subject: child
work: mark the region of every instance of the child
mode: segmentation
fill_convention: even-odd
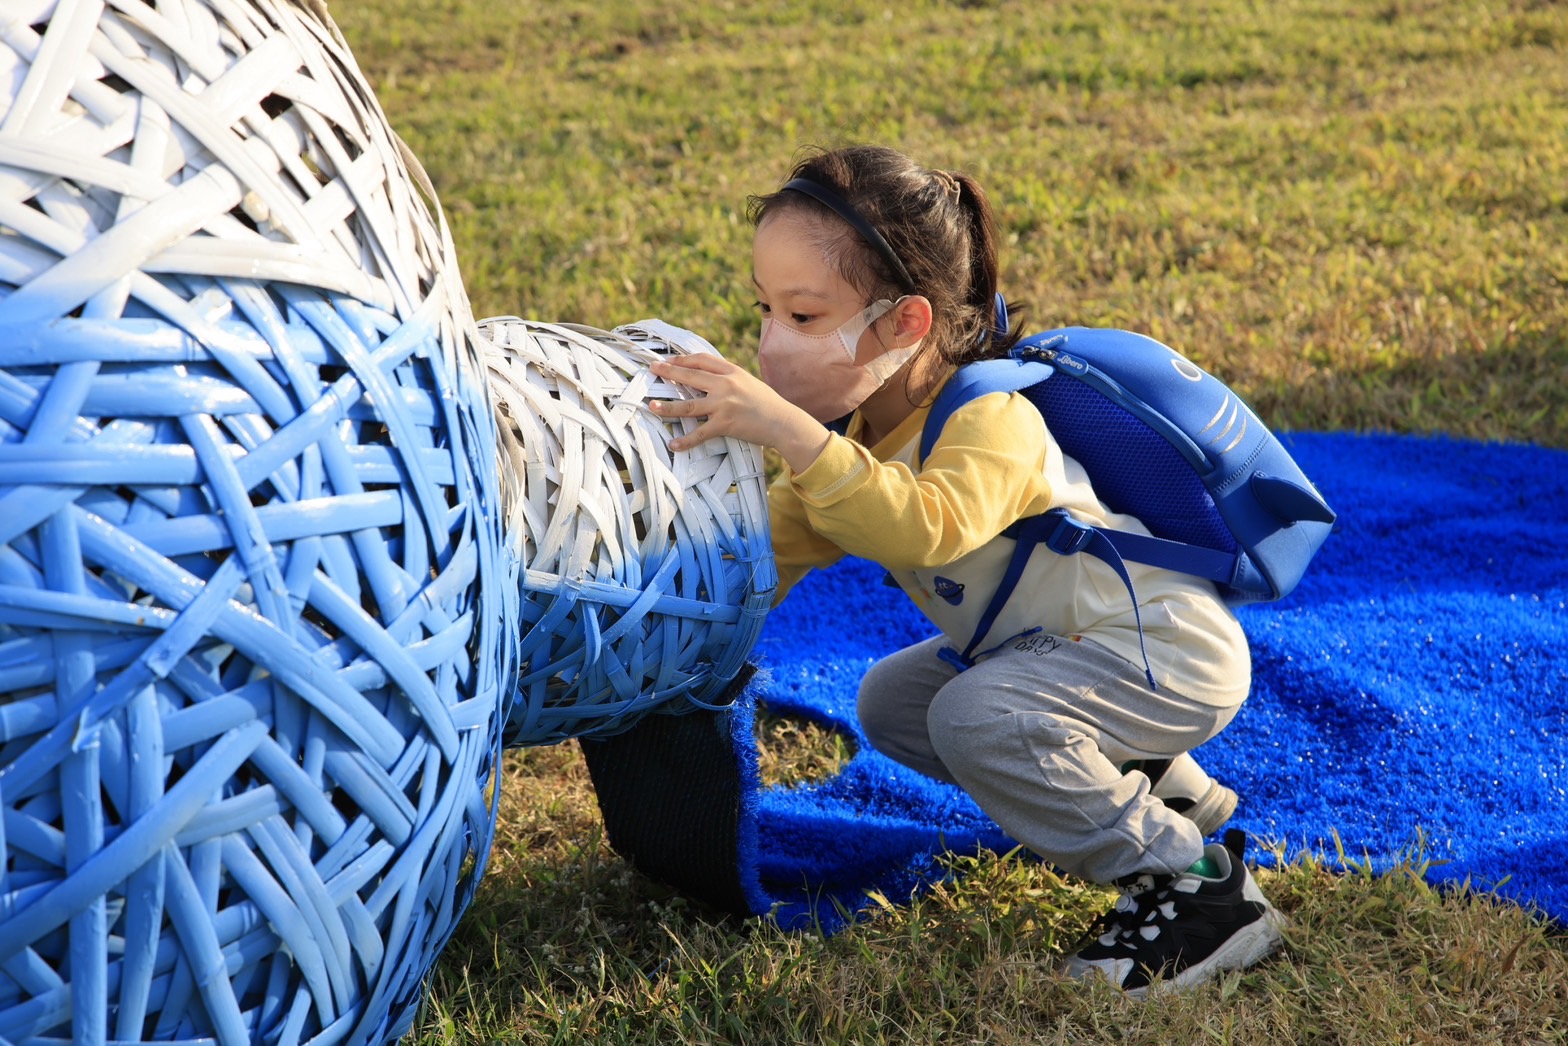
[[[760,380],[717,356],[684,356],[654,365],[657,375],[703,392],[704,398],[652,403],[662,415],[703,418],[676,450],[723,434],[776,448],[787,469],[768,491],[781,595],[808,571],[852,553],[883,565],[943,633],[877,662],[862,681],[857,707],[867,738],[880,752],[930,776],[960,785],[1008,834],[1067,872],[1119,887],[1123,896],[1065,968],[1074,976],[1102,975],[1130,994],[1143,995],[1156,978],[1183,986],[1256,961],[1278,946],[1283,920],[1258,890],[1241,859],[1241,833],[1231,833],[1230,847],[1203,843],[1235,810],[1235,794],[1209,777],[1187,753],[1228,724],[1250,688],[1250,658],[1244,633],[1209,581],[1129,562],[1139,599],[1148,661],[1159,687],[1150,689],[1128,587],[1096,558],[1038,551],[967,669],[949,649],[971,638],[1014,544],[1000,533],[1014,520],[1062,505],[1091,525],[1148,531],[1100,503],[1079,464],[1063,455],[1034,407],[1019,394],[995,392],[953,413],[924,461],[918,459],[919,436],[933,396],[959,363],[1006,354],[1019,335],[996,329],[997,234],[986,196],[968,175],[925,169],[891,148],[855,147],[815,155],[797,166],[780,190],[752,200],[753,275],[761,319]],[[826,426],[848,416],[843,436]]]

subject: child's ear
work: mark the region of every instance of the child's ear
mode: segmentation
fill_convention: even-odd
[[[929,332],[933,318],[931,304],[927,298],[917,295],[909,295],[899,301],[893,311],[895,347],[906,347],[920,341]]]

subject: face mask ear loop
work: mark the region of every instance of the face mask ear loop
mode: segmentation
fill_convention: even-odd
[[[885,385],[892,375],[913,357],[919,343],[903,348],[890,348],[863,367],[878,383],[878,387]],[[880,301],[887,302],[887,307],[867,324],[868,328],[878,320],[893,312],[909,295],[903,295],[889,303],[885,298]],[[875,308],[880,302],[873,302],[868,311]]]
[[[898,303],[887,299],[880,299],[870,303],[853,319],[840,326],[836,333],[853,363],[858,357],[858,340],[879,320],[890,312]],[[878,307],[883,305],[887,306],[878,311]],[[851,332],[852,324],[856,329]]]

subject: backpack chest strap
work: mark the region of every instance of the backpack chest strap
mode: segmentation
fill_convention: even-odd
[[[961,652],[944,647],[939,655],[961,671],[973,665],[976,645],[987,635],[1021,578],[1035,547],[1042,545],[1059,555],[1089,554],[1111,566],[1126,587],[1134,612],[1146,677],[1152,689],[1159,690],[1147,652],[1138,601],[1125,561],[1129,560],[1201,576],[1218,581],[1228,581],[1236,569],[1236,555],[1128,532],[1098,528],[1075,519],[1064,509],[1057,509],[1016,521],[1002,532],[1016,542],[1007,566],[968,646]]]
[[[1087,551],[1102,559],[1106,558],[1093,550],[1099,539],[1108,543],[1121,559],[1192,575],[1222,583],[1232,582],[1238,561],[1238,554],[1111,528],[1098,528],[1075,519],[1062,509],[1053,509],[1042,515],[1056,520],[1039,541],[1058,554],[1067,555]],[[1019,521],[1002,532],[1009,536],[1017,536],[1013,531],[1026,521]]]

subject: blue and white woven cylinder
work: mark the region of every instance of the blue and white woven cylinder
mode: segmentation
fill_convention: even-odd
[[[376,1043],[395,1039],[412,1019],[424,977],[479,880],[493,833],[503,705],[515,674],[516,578],[502,547],[494,423],[466,300],[428,182],[389,127],[321,3],[25,0],[0,18],[0,242],[0,871],[0,1038],[10,1042]]]
[[[611,331],[501,317],[479,323],[499,425],[508,542],[522,562],[518,687],[507,729],[507,744],[521,745],[617,734],[651,712],[674,714],[716,705],[751,653],[778,584],[768,523],[762,452],[756,445],[723,437],[677,453],[668,447],[668,438],[696,427],[697,419],[659,417],[647,408],[649,399],[689,398],[692,390],[654,378],[647,365],[669,354],[715,352],[694,333],[652,319]]]

